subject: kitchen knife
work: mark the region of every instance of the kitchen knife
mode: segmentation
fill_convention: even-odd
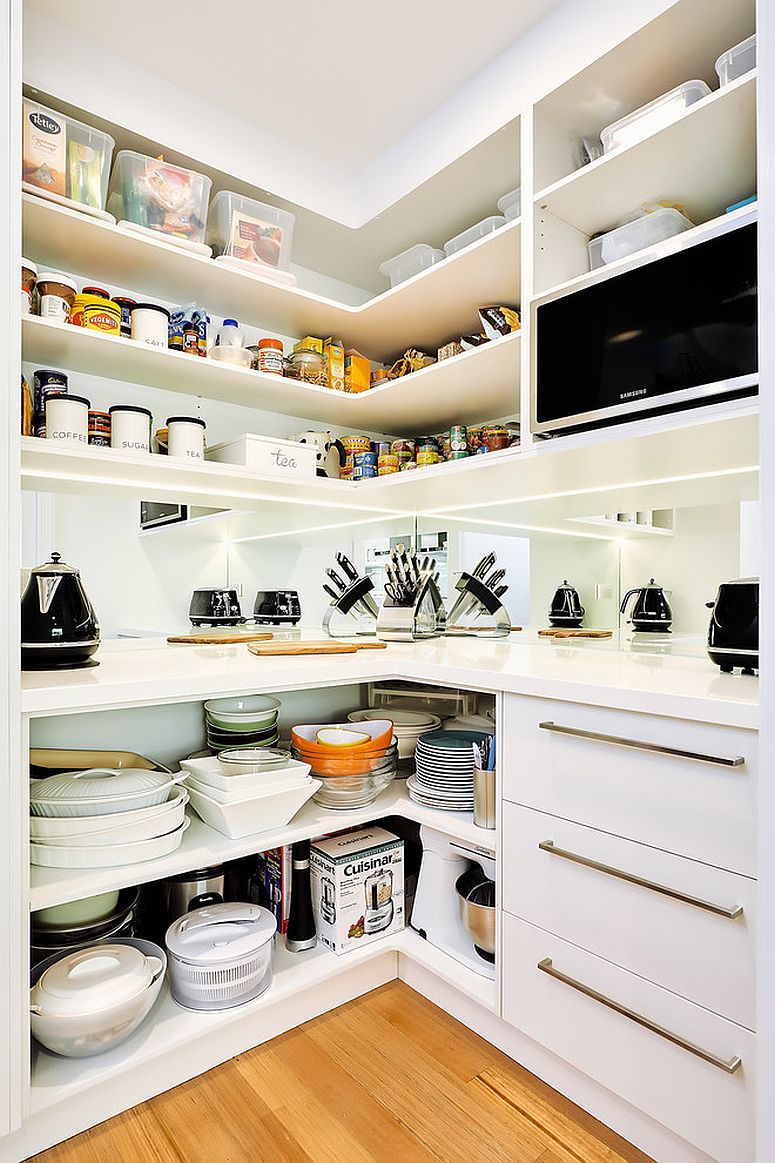
[[[493,572],[490,577],[486,579],[485,584],[490,589],[494,590],[498,583],[502,581],[506,574],[506,569],[500,569]]]
[[[357,570],[343,552],[337,552],[335,560],[350,581],[358,580],[359,576]]]
[[[324,583],[323,586],[324,591],[336,602],[338,601],[339,595],[330,587]]]
[[[493,591],[495,596],[495,597],[499,598],[503,596],[509,588],[508,585],[502,585]]]
[[[496,559],[496,554],[491,552],[480,560],[473,572],[472,576],[478,579],[483,579],[495,563]]]
[[[342,593],[346,588],[344,583],[332,568],[326,568],[326,575],[336,586]]]

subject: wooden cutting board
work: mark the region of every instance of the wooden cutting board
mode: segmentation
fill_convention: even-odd
[[[538,637],[569,638],[580,638],[603,639],[611,638],[614,632],[610,630],[586,630],[578,628],[553,628],[538,631]]]
[[[473,634],[477,634],[483,628],[480,626],[468,626],[460,624],[453,624],[446,627],[446,629],[450,631],[460,631]],[[510,632],[519,632],[523,630],[523,627],[511,625]]]
[[[287,642],[277,641],[269,643],[249,643],[248,650],[252,653],[259,656],[301,655],[354,653],[360,650],[385,649],[387,645],[383,642],[348,643],[335,640],[325,640],[323,641],[299,641]]]
[[[184,643],[195,644],[237,644],[242,642],[261,641],[273,640],[273,634],[268,632],[223,633],[217,632],[202,632],[167,637],[167,642],[174,644]]]

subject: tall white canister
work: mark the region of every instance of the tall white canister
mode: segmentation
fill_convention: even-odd
[[[206,425],[204,420],[198,417],[177,416],[167,418],[168,438],[168,455],[172,457],[180,457],[190,459],[203,459],[205,448],[205,435]]]
[[[88,429],[90,401],[84,397],[68,394],[49,395],[45,401],[46,431],[46,439],[82,446],[88,446]]]
[[[134,452],[151,452],[151,436],[152,414],[150,410],[139,406],[127,405],[114,405],[109,408],[111,419],[111,448]]]

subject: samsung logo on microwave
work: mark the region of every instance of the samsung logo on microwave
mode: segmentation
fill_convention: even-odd
[[[45,133],[54,135],[61,133],[61,125],[55,120],[44,113],[39,111],[34,111],[29,114],[29,120],[33,127]]]
[[[619,399],[623,401],[645,396],[649,393],[647,388],[638,388],[622,392],[619,395]]]

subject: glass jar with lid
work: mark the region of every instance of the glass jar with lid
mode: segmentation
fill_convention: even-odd
[[[314,384],[327,387],[329,382],[327,360],[324,354],[311,348],[301,348],[290,353],[285,360],[285,375],[292,378]]]

